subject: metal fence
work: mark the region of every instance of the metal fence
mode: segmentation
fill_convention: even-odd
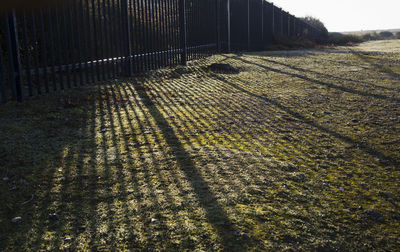
[[[263,0],[73,0],[63,4],[59,4],[43,9],[32,11],[15,10],[1,15],[0,26],[0,100],[4,103],[10,100],[22,101],[24,97],[31,96],[83,85],[103,80],[114,79],[118,76],[131,76],[136,73],[179,64],[218,52],[236,50],[260,50],[273,43],[273,37],[277,35],[290,37],[303,36],[313,39],[319,35],[320,31],[270,3]]]

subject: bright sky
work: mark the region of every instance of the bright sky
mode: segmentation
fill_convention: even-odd
[[[369,0],[271,0],[268,2],[271,2],[292,14],[298,17],[302,17],[309,15],[319,18],[325,25],[330,32],[335,32],[367,30],[386,29],[400,29],[400,0],[381,0],[377,1]]]

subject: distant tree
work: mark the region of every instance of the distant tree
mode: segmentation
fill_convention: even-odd
[[[382,31],[384,32],[380,32],[379,34],[381,38],[389,38],[393,37],[393,33],[388,31]]]
[[[321,35],[317,38],[316,37],[316,42],[319,43],[326,43],[329,37],[329,33],[327,29],[322,21],[315,17],[309,16],[307,16],[300,19],[321,31]]]
[[[400,32],[397,32],[396,34],[396,38],[400,39]]]
[[[300,19],[304,20],[303,21],[318,29],[327,34],[328,34],[328,30],[327,29],[322,21],[315,17],[309,16],[307,16]]]

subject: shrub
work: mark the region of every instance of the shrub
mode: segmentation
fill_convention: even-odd
[[[300,18],[305,22],[318,29],[321,31],[321,35],[316,38],[315,41],[319,44],[325,44],[327,41],[329,37],[329,33],[323,22],[317,18],[311,16],[307,16],[303,18]]]
[[[264,49],[269,50],[287,50],[312,48],[316,48],[316,44],[305,37],[293,37],[289,38],[284,36],[274,36],[274,44],[269,46]]]
[[[382,31],[384,32],[380,32],[379,35],[381,38],[385,39],[393,37],[393,33],[388,31]]]
[[[360,43],[365,41],[364,40],[362,37],[356,35],[350,34],[345,34],[334,32],[336,33],[329,33],[328,43],[334,45],[348,45]]]
[[[366,41],[373,40],[374,40],[374,36],[373,38],[372,34],[368,33],[369,34],[364,34],[362,37],[362,39]]]
[[[396,38],[400,39],[400,32],[398,32],[394,35],[396,35]]]

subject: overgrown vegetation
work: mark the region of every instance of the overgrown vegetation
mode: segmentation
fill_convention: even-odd
[[[48,95],[19,104],[7,104],[0,107],[0,251],[114,250],[211,250],[224,251],[265,250],[334,251],[397,250],[400,246],[400,169],[400,87],[400,41],[388,40],[322,51],[294,51],[220,55],[192,63],[187,69],[165,69],[127,80],[116,80],[110,83]],[[210,71],[209,65],[216,62],[228,63],[240,69],[240,74],[226,74]]]
[[[322,21],[315,17],[307,16],[302,19],[303,21],[323,31],[321,35],[315,39],[313,47],[310,43],[304,43],[298,48],[307,47],[307,48],[318,47],[318,45],[349,46],[355,45],[366,41],[375,40],[400,39],[400,32],[395,33],[395,34],[389,31],[362,33],[347,34],[336,32],[329,32]],[[287,42],[282,39],[278,39],[277,42],[284,46],[290,43],[289,39]],[[298,44],[298,42],[294,42],[289,45],[294,45]]]
[[[315,40],[316,43],[319,44],[325,44],[327,41],[329,37],[329,33],[323,22],[319,19],[315,17],[309,16],[307,16],[303,18],[300,18],[305,22],[318,29],[322,32],[321,33]]]
[[[318,44],[302,36],[298,37],[291,37],[289,38],[285,36],[274,36],[274,42],[273,44],[266,47],[266,50],[270,51],[281,50],[290,50],[301,49],[314,48],[318,48]]]
[[[348,46],[360,43],[364,41],[364,39],[360,36],[352,34],[333,33],[329,33],[329,37],[326,43],[328,44],[335,45],[348,45]]]

